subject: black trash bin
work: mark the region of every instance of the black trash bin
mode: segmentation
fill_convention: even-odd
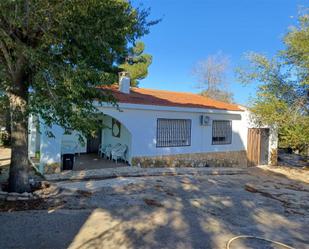
[[[72,170],[74,165],[74,156],[76,155],[72,154],[63,154],[63,170]]]

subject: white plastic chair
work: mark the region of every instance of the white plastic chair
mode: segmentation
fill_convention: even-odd
[[[101,143],[99,146],[98,152],[98,156],[102,157],[104,147],[103,147]]]
[[[116,149],[111,151],[111,159],[116,161],[117,164],[119,158],[120,159],[121,159],[125,161],[126,159],[126,154],[128,147],[126,145],[122,145]]]
[[[111,144],[107,144],[109,145],[103,145],[105,146],[100,145],[99,148],[99,149],[98,153],[100,157],[104,157],[104,158],[108,156],[110,153],[111,148],[112,148]]]
[[[116,150],[122,145],[119,143],[115,144],[117,145],[111,146],[110,144],[110,146],[106,148],[104,153],[107,159],[112,159],[111,156],[111,152]]]

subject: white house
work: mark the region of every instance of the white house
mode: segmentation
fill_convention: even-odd
[[[277,143],[276,134],[270,129],[255,129],[250,123],[248,111],[243,107],[206,98],[196,94],[138,88],[130,88],[130,79],[124,73],[120,78],[119,86],[114,86],[110,88],[118,101],[119,109],[107,104],[101,106],[95,102],[102,116],[102,122],[108,127],[98,131],[97,137],[88,139],[82,145],[78,139],[78,131],[74,131],[69,134],[65,134],[64,129],[56,125],[52,127],[54,138],[47,137],[41,125],[39,133],[36,117],[29,118],[29,158],[39,154],[40,166],[47,172],[59,171],[61,167],[61,157],[64,143],[76,143],[75,153],[96,153],[100,146],[122,144],[127,146],[126,160],[131,166],[152,167],[172,167],[187,166],[194,167],[217,166],[244,167],[248,165],[265,164],[270,163],[272,151],[276,151]]]

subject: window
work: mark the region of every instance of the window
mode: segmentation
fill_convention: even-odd
[[[191,142],[191,120],[187,119],[158,119],[157,122],[157,135],[156,146],[159,147],[173,147],[190,146]]]
[[[223,120],[213,120],[212,127],[212,144],[215,145],[227,144],[231,144],[232,140],[232,123],[231,121]]]

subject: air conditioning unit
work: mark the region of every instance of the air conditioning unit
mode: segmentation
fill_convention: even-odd
[[[200,118],[200,122],[201,126],[209,126],[210,124],[210,117],[205,115],[201,115]]]

